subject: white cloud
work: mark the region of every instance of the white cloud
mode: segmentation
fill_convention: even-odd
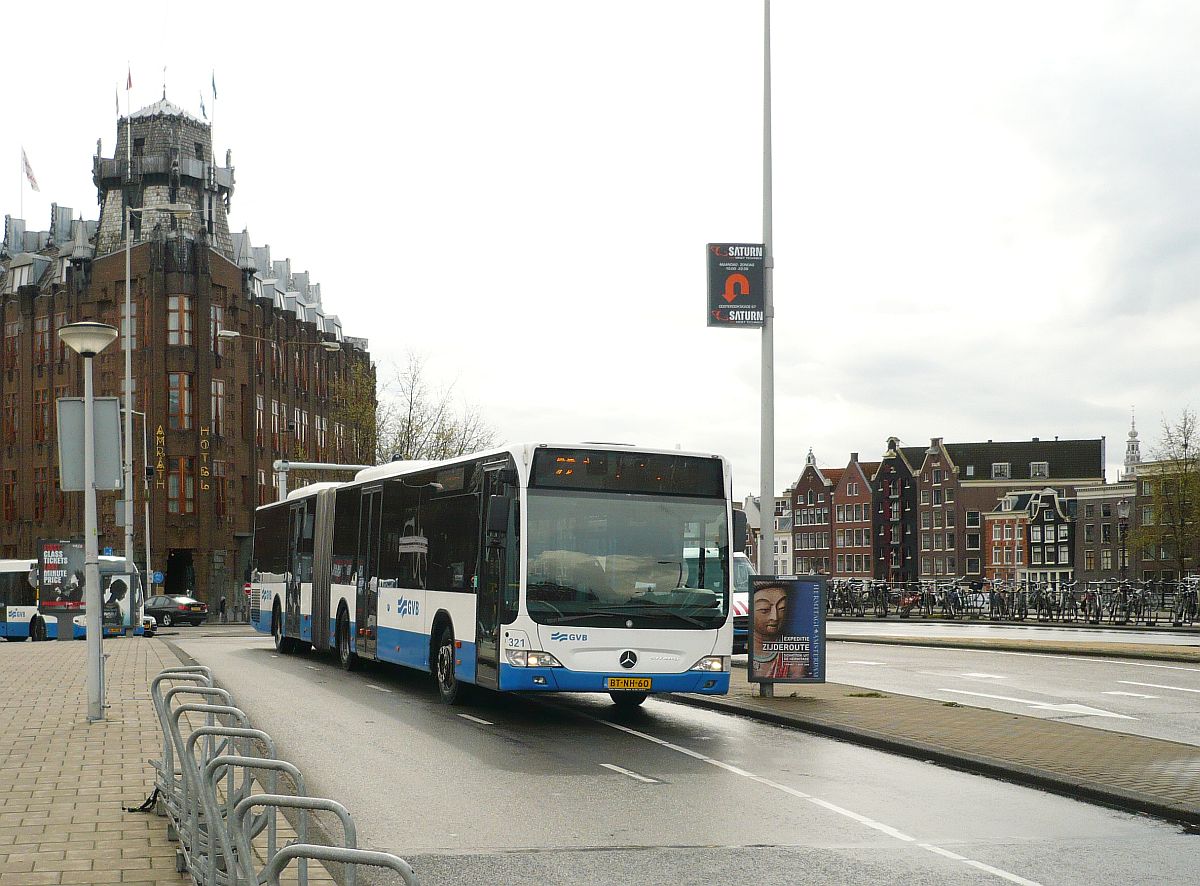
[[[9,109],[0,132],[0,208],[18,215],[18,149],[24,143],[43,190],[24,197],[30,225],[45,228],[51,200],[96,216],[89,168],[97,136],[112,155],[114,89],[133,67],[135,107],[157,100],[168,63],[168,97],[196,113],[214,67],[221,96],[214,111],[218,152],[232,147],[238,176],[231,223],[311,273],[350,334],[366,335],[384,372],[411,348],[430,354],[431,368],[511,438],[614,439],[725,452],[734,462],[739,495],[758,487],[758,335],[704,328],[704,242],[758,239],[761,227],[761,41],[759,4],[724,0],[629,3],[342,4],[337,15],[319,4],[123,4],[120,15],[77,1],[58,5],[52,42],[33,11],[6,10],[7,52]],[[1159,417],[1198,400],[1194,351],[1198,173],[1196,10],[1188,3],[799,4],[774,3],[777,486],[797,477],[809,446],[835,467],[854,449],[871,460],[893,432],[916,446],[937,435],[952,440],[1109,436],[1109,458],[1121,459],[1129,405],[1136,402],[1147,441]]]

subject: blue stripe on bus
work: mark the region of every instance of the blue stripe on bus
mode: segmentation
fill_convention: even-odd
[[[652,692],[682,692],[708,694],[728,694],[730,673],[711,673],[690,671],[680,674],[660,674],[597,672],[582,672],[561,668],[520,668],[502,663],[500,667],[500,689],[504,691],[522,691],[526,690],[547,691],[606,692],[604,681],[606,677],[649,677],[652,681]],[[534,677],[544,677],[545,685],[534,683]],[[706,686],[710,682],[714,685]]]
[[[380,660],[398,664],[425,671],[430,671],[429,653],[430,649],[430,637],[423,632],[407,631],[382,626],[379,630],[377,653]],[[456,650],[456,678],[467,683],[474,683],[476,679],[476,643],[461,639],[461,647]]]

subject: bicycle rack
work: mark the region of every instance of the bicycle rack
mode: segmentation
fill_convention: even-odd
[[[155,811],[168,817],[168,837],[180,841],[176,853],[177,871],[189,874],[197,886],[258,886],[265,883],[279,884],[280,874],[295,860],[299,886],[308,886],[308,860],[343,864],[345,886],[356,886],[360,867],[386,868],[398,873],[405,884],[420,884],[409,863],[392,853],[357,848],[357,830],[347,809],[332,799],[307,796],[303,776],[294,764],[277,758],[276,744],[268,733],[252,727],[245,713],[235,706],[230,692],[215,686],[208,667],[176,667],[163,670],[151,681],[151,695],[163,734],[162,759],[149,761],[156,771],[155,785],[161,796]],[[343,847],[309,843],[310,815],[316,812],[331,812],[341,821]],[[296,840],[280,847],[278,813],[293,809]],[[281,776],[291,779],[296,795],[279,792]],[[202,715],[202,724],[193,727],[190,715]],[[266,846],[256,842],[261,835]]]
[[[291,860],[299,858],[338,862],[348,865],[387,868],[399,874],[407,886],[419,886],[419,881],[414,871],[404,860],[390,853],[370,850],[352,849],[306,844],[292,844],[283,848],[275,856],[267,870],[267,883],[271,886],[279,886],[281,874]]]

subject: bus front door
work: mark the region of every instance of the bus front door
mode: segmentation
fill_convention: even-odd
[[[378,602],[378,567],[379,557],[378,546],[380,530],[382,487],[363,491],[360,508],[357,592],[357,636],[356,640],[357,654],[361,657],[373,659],[377,657]]]
[[[481,566],[478,581],[476,607],[476,682],[484,687],[499,688],[499,667],[502,599],[508,582],[517,580],[509,564],[515,540],[511,531],[512,515],[515,511],[515,500],[511,496],[511,479],[505,463],[494,466],[484,466],[481,530]]]

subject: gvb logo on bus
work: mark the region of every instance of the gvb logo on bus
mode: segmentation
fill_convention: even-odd
[[[396,615],[400,617],[408,616],[417,617],[420,613],[420,604],[418,600],[406,598],[398,598],[396,605]]]
[[[551,641],[569,641],[586,642],[589,636],[585,633],[569,633],[556,631],[551,633],[550,637]]]

